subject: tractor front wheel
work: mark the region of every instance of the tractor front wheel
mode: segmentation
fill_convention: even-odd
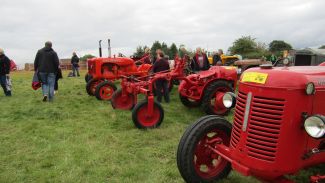
[[[126,94],[124,97],[122,93],[122,89],[119,89],[115,91],[111,99],[111,104],[114,109],[130,110],[131,109],[134,107],[134,96],[131,94]]]
[[[228,121],[223,118],[214,115],[210,115],[201,118],[196,122],[187,128],[180,141],[177,152],[177,165],[181,175],[185,181],[190,183],[201,182],[211,182],[219,180],[223,178],[227,177],[231,170],[231,163],[226,160],[212,150],[214,148],[220,144],[227,146],[229,146],[230,139],[231,133],[231,125]]]
[[[86,86],[86,90],[88,94],[88,95],[93,96],[95,95],[96,88],[98,84],[102,82],[102,80],[91,79],[87,82]]]
[[[182,104],[187,107],[192,108],[199,107],[201,104],[201,100],[192,100],[186,97],[181,95],[180,93],[179,96],[179,97]]]
[[[145,100],[137,104],[134,108],[132,112],[132,119],[134,123],[137,128],[142,129],[155,128],[160,126],[163,120],[164,116],[164,111],[162,107],[158,102],[154,101],[152,112],[151,114],[149,113],[148,108],[148,101]]]
[[[111,81],[104,81],[100,83],[99,83],[96,88],[95,93],[96,98],[99,100],[109,100],[111,99],[114,92],[117,88],[116,87]]]
[[[225,115],[231,110],[226,108],[225,108],[222,102],[222,98],[225,92],[233,92],[232,86],[231,86],[230,82],[229,82],[222,80],[218,80],[213,82],[205,89],[202,99],[202,107],[204,111],[208,114],[215,115]]]

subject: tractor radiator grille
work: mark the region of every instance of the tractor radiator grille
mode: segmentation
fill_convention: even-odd
[[[234,116],[231,142],[231,146],[234,148],[236,148],[238,141],[239,143],[241,131],[244,118],[245,108],[247,96],[248,95],[241,92],[238,92],[236,104],[235,112]]]
[[[284,112],[285,100],[283,99],[279,99],[269,98],[265,97],[253,96],[251,104],[251,110],[249,114],[247,130],[247,137],[246,144],[248,156],[267,161],[273,161],[275,160],[280,130]],[[240,139],[240,135],[242,131],[242,127],[244,119],[244,115],[247,95],[243,93],[239,92],[237,100],[235,116],[234,117],[234,123],[232,133],[231,146],[235,148]]]

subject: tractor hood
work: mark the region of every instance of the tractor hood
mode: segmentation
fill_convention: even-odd
[[[121,66],[133,65],[134,64],[134,60],[130,58],[124,57],[111,57],[105,58],[102,57],[98,58],[93,58],[89,60],[92,61],[99,61],[107,63],[113,63],[118,65]]]
[[[315,84],[316,89],[325,88],[325,66],[294,66],[292,67],[277,67],[262,69],[264,68],[252,68],[247,70],[241,75],[240,80],[241,84],[254,85],[261,87],[283,88],[288,89],[304,89],[307,83],[312,82]]]

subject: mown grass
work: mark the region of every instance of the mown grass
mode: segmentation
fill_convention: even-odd
[[[41,91],[32,91],[31,86],[32,72],[16,72],[12,74],[13,84],[13,96],[9,98],[0,93],[0,182],[183,182],[176,165],[176,152],[179,139],[188,125],[204,114],[199,109],[187,109],[179,101],[176,88],[172,89],[171,104],[163,104],[165,111],[165,119],[160,128],[152,130],[138,130],[133,125],[130,111],[113,110],[109,102],[100,101],[86,94],[84,78],[65,78],[59,82],[60,89],[53,103],[47,103],[41,102]],[[227,183],[234,182],[258,182],[253,178],[248,178],[232,172],[228,178],[222,181]],[[307,179],[299,178],[302,182]]]

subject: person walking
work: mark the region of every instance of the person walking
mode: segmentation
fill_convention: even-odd
[[[56,52],[52,49],[52,44],[49,40],[45,43],[45,47],[39,50],[38,51],[35,58],[34,65],[34,69],[39,75],[42,85],[43,99],[44,103],[47,99],[51,102],[53,101],[54,97],[54,90],[55,80],[59,67],[59,59]]]
[[[10,59],[4,54],[4,50],[0,48],[0,79],[1,87],[2,87],[4,92],[6,96],[11,96],[11,89],[9,85],[10,83],[9,79],[10,69]]]
[[[73,77],[77,76],[76,75],[76,72],[78,77],[80,76],[79,71],[79,58],[75,52],[73,52],[73,57],[72,55],[71,61],[73,73]]]
[[[193,71],[197,71],[208,70],[210,67],[210,65],[206,54],[202,52],[201,48],[198,47],[196,50],[196,54],[194,55],[193,60],[191,63],[191,67]]]
[[[164,96],[165,102],[168,103],[170,102],[168,85],[168,81],[167,80],[162,78],[163,79],[157,79],[155,82],[156,89],[157,99],[158,102],[162,102],[162,96]],[[164,71],[168,71],[170,68],[168,61],[164,58],[164,54],[162,51],[158,51],[157,54],[157,59],[153,66],[152,71],[153,69],[153,73],[156,73]]]

